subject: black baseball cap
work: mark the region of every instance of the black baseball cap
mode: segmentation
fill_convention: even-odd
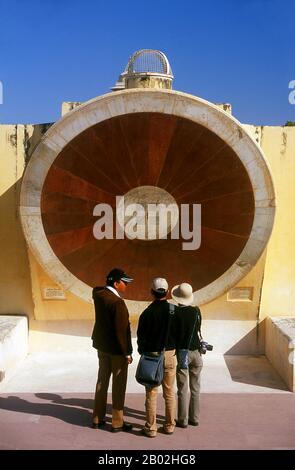
[[[121,280],[126,283],[129,283],[133,281],[133,278],[132,278],[125,273],[124,270],[123,270],[119,268],[115,268],[111,270],[107,276],[107,282],[117,282]]]

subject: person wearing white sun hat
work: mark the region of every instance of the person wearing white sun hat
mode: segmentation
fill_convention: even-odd
[[[200,309],[196,306],[191,306],[194,301],[193,289],[191,285],[187,283],[182,283],[172,288],[171,293],[173,300],[177,302],[178,306],[175,313],[176,328],[177,330],[176,349],[188,349],[188,368],[181,368],[177,365],[176,381],[177,379],[178,411],[178,418],[176,423],[177,427],[186,428],[189,424],[195,426],[199,424],[200,407],[199,403],[200,393],[200,376],[203,364],[202,357],[200,351],[200,340],[201,336],[200,331],[202,319]],[[188,392],[190,388],[190,398],[188,401]]]
[[[179,304],[180,304],[184,306],[188,306],[192,304],[194,299],[193,290],[191,285],[187,283],[182,283],[182,284],[174,286],[172,289],[171,294],[173,299]]]

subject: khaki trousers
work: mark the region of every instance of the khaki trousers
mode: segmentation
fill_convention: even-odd
[[[94,401],[93,422],[97,423],[103,421],[106,413],[107,397],[110,377],[112,374],[112,427],[121,427],[123,424],[123,412],[125,397],[127,379],[128,363],[124,355],[113,355],[98,351],[99,364],[98,377],[97,381]]]
[[[164,379],[162,385],[163,393],[163,397],[165,401],[165,418],[164,429],[168,432],[173,432],[175,425],[176,403],[174,391],[174,386],[176,374],[176,363],[175,350],[170,351],[165,351],[164,358]],[[144,428],[145,433],[152,435],[156,435],[157,431],[156,415],[157,413],[157,401],[158,387],[154,387],[152,388],[146,388],[146,399],[145,403],[146,413],[146,422]]]
[[[189,364],[188,369],[177,369],[176,378],[177,378],[178,410],[178,421],[180,424],[187,425],[189,420],[193,422],[199,422],[200,412],[200,376],[203,365],[202,357],[198,350],[193,351],[189,351]],[[189,400],[188,392],[190,388],[190,398]]]

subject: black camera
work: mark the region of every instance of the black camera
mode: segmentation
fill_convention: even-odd
[[[213,349],[213,345],[211,345],[205,341],[201,340],[203,341],[200,341],[200,353],[202,354],[206,354],[207,351],[212,351]]]

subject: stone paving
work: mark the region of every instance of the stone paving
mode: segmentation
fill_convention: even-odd
[[[141,435],[140,430],[144,422],[144,394],[127,394],[125,420],[133,424],[135,429],[130,433],[123,432],[114,434],[110,432],[110,406],[108,410],[107,425],[105,429],[94,430],[89,427],[91,420],[92,394],[55,394],[51,393],[15,394],[3,394],[0,399],[0,450],[31,449],[60,449],[107,450],[164,449],[168,450],[241,449],[295,449],[295,395],[291,393],[281,394],[277,393],[253,394],[204,393],[201,397],[201,419],[199,428],[190,426],[186,429],[176,428],[174,434],[170,436],[158,432],[156,438],[150,439]],[[163,400],[159,395],[158,404],[158,423],[160,428],[164,415]]]
[[[171,437],[159,432],[155,439],[146,438],[139,433],[144,421],[144,397],[143,388],[134,381],[135,361],[129,372],[126,400],[126,421],[135,424],[132,433],[111,434],[110,429],[110,405],[108,409],[107,425],[105,429],[95,430],[90,428],[94,389],[97,370],[97,357],[91,352],[87,354],[80,351],[79,355],[48,352],[30,354],[20,366],[16,374],[7,382],[0,385],[0,450],[29,449],[83,449],[88,450],[129,449],[192,449],[196,450],[209,449],[295,449],[295,395],[287,390],[285,385],[264,356],[225,356],[214,354],[205,356],[202,375],[201,420],[199,427],[177,428]],[[158,419],[159,429],[163,420],[164,404],[161,394],[158,396]]]

